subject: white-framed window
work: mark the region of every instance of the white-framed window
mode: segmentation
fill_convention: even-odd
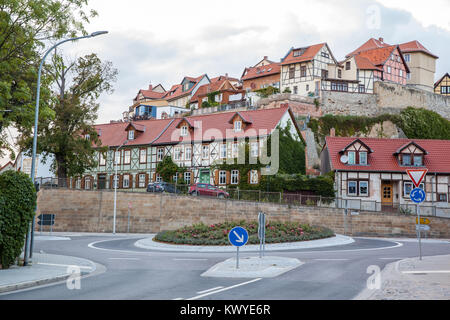
[[[256,158],[257,156],[258,158],[259,153],[258,146],[259,148],[258,142],[251,142],[250,146],[250,150],[251,156]]]
[[[359,164],[362,165],[367,165],[367,152],[359,152]]]
[[[259,183],[258,179],[259,181],[259,175],[257,170],[251,170],[250,173],[250,184],[257,184]]]
[[[156,182],[158,182],[158,183],[163,181],[162,176],[161,178],[160,174],[156,173],[155,178]]]
[[[181,160],[181,148],[179,147],[175,147],[174,150],[174,160],[177,161]]]
[[[415,155],[413,158],[414,163],[413,161],[414,166],[423,166],[423,156],[421,155]]]
[[[403,187],[403,196],[405,197],[409,197],[411,192],[415,187],[413,183],[411,182],[404,182]],[[425,189],[424,183],[421,183],[419,187],[424,190],[425,190],[424,187]]]
[[[348,164],[351,165],[355,165],[356,163],[356,155],[354,151],[349,151],[348,154]]]
[[[238,143],[233,143],[232,146],[232,158],[237,158],[238,156]]]
[[[410,62],[410,54],[404,54],[404,58],[405,62]]]
[[[99,155],[99,165],[101,166],[105,166],[106,164],[106,160],[104,154],[100,152]]]
[[[231,184],[238,184],[239,182],[239,171],[237,170],[232,170],[231,173]]]
[[[236,132],[240,132],[242,129],[242,121],[235,121],[234,124],[234,131]]]
[[[202,145],[202,159],[209,159],[209,145]]]
[[[391,74],[392,70],[391,66],[388,66],[387,69],[387,73]]]
[[[113,188],[119,188],[119,177],[118,175],[114,175],[113,178]]]
[[[401,68],[399,71],[399,76],[402,77],[403,77],[403,71]]]
[[[125,174],[124,176],[123,174],[123,188],[129,188],[130,186],[130,176],[129,174]]]
[[[129,130],[128,133],[128,140],[134,140],[134,130]]]
[[[348,189],[347,194],[350,195],[356,196],[357,194],[357,181],[348,181]]]
[[[184,153],[185,160],[191,160],[192,154],[192,147],[188,146],[190,147],[185,147],[185,155]]]
[[[188,134],[188,127],[186,126],[182,126],[181,129],[181,136],[187,136]]]
[[[124,150],[124,164],[130,164],[131,158],[131,150]]]
[[[227,144],[221,144],[220,147],[220,156],[222,159],[227,158]]]
[[[226,171],[219,171],[219,185],[225,185],[226,183]]]
[[[219,94],[215,96],[215,102],[221,102],[223,98],[223,95],[221,94]]]
[[[85,188],[86,190],[90,190],[91,188],[91,179],[90,177],[86,177],[85,180]]]
[[[140,163],[146,163],[147,161],[147,150],[145,149],[140,149]]]
[[[77,179],[76,180],[76,189],[81,189],[81,179],[79,178]]]
[[[186,183],[187,184],[191,184],[191,172],[185,172],[184,175],[184,180]]]
[[[178,180],[178,172],[176,172],[174,176],[172,178],[173,182],[177,182]]]
[[[162,148],[158,148],[157,151],[157,161],[162,161],[164,156],[164,149]]]
[[[411,164],[411,155],[409,154],[403,154],[402,157],[402,165],[405,166],[410,166]]]
[[[138,179],[138,184],[139,188],[145,188],[146,186],[146,174],[139,174]]]
[[[114,152],[115,154],[115,164],[121,164],[121,150],[116,151]]]
[[[359,195],[362,196],[369,196],[369,182],[367,181],[359,181]]]

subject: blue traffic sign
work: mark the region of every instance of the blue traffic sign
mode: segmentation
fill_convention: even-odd
[[[412,190],[410,194],[410,199],[414,202],[419,204],[420,203],[424,202],[426,198],[426,194],[424,190],[420,188],[416,188]]]
[[[234,246],[239,247],[244,246],[248,242],[248,238],[249,238],[247,230],[241,227],[235,227],[229,232],[228,239],[229,237],[229,242]]]

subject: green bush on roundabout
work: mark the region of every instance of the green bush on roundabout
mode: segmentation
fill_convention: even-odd
[[[249,234],[248,244],[259,244],[258,231],[258,223],[255,221],[243,221],[236,221],[226,222],[210,225],[202,223],[184,227],[173,231],[162,231],[157,234],[154,239],[155,241],[173,244],[198,245],[229,245],[228,236],[230,230],[237,226],[245,228]],[[312,226],[296,222],[270,222],[266,224],[266,243],[281,243],[307,241],[327,238],[335,236],[334,232],[328,228],[317,226]]]

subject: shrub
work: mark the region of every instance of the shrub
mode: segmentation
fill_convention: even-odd
[[[25,236],[28,231],[29,224],[32,220],[36,206],[36,192],[31,180],[26,174],[20,172],[8,171],[0,175],[0,263],[3,268],[7,268],[13,264],[22,251],[24,244]]]

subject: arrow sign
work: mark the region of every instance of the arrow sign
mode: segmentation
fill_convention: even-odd
[[[420,218],[420,226],[421,225],[428,225],[432,222],[427,218]],[[416,220],[416,224],[419,224],[419,220],[417,217]]]
[[[240,247],[245,245],[248,241],[249,235],[248,237],[248,233],[245,228],[239,227],[234,227],[230,232],[228,236],[229,240],[229,241],[233,246]]]
[[[420,188],[416,188],[412,190],[410,194],[410,199],[414,202],[418,204],[419,204],[425,201],[426,197],[426,194],[424,190]]]
[[[412,181],[418,189],[421,183],[428,171],[428,169],[407,169],[406,171]]]

